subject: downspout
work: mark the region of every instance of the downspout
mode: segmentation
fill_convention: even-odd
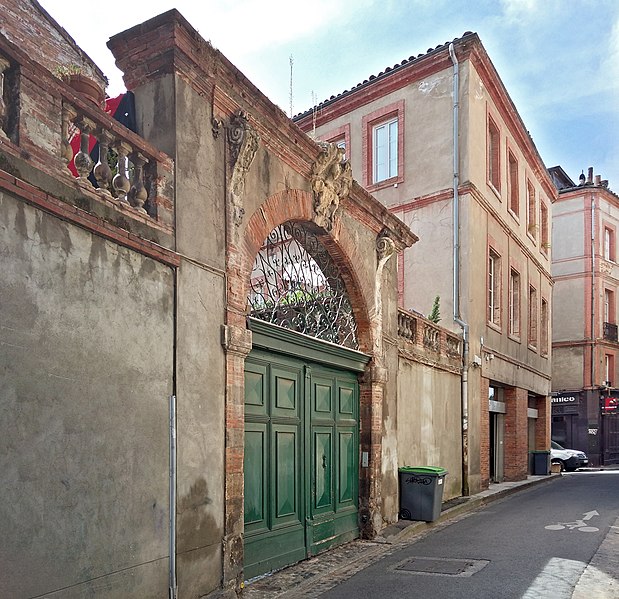
[[[176,599],[177,595],[176,564],[176,488],[177,481],[176,438],[176,396],[172,394],[169,398],[169,460],[170,460],[169,473],[169,538],[169,599]]]
[[[469,484],[468,426],[468,374],[469,352],[469,325],[461,318],[460,301],[460,237],[459,233],[460,225],[459,199],[459,65],[455,53],[453,43],[449,44],[449,53],[453,66],[453,219],[453,321],[462,328],[463,341],[462,348],[461,405],[462,476],[462,496],[470,495]]]
[[[592,194],[591,225],[591,386],[592,392],[596,385],[595,352],[595,277],[595,198]]]

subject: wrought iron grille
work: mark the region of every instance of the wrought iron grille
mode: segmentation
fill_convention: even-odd
[[[256,257],[251,276],[251,286],[248,302],[249,313],[253,317],[320,339],[353,349],[358,349],[357,331],[351,305],[339,267],[313,232],[301,223],[288,222],[275,228],[270,234]]]

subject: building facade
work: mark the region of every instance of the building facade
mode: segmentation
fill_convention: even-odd
[[[550,344],[551,284],[550,212],[556,191],[530,136],[477,35],[469,32],[461,38],[405,60],[294,118],[299,126],[317,139],[331,141],[342,147],[364,186],[421,238],[414,251],[405,251],[398,261],[398,294],[400,307],[429,313],[435,297],[439,296],[443,325],[465,336],[460,412],[462,420],[461,440],[463,492],[474,492],[487,486],[489,481],[516,480],[528,475],[528,451],[549,449],[550,421]]]
[[[388,359],[398,340],[396,254],[417,240],[407,227],[353,180],[336,147],[313,143],[174,9],[111,39],[109,45],[135,97],[137,134],[114,121],[101,106],[52,73],[56,64],[76,65],[102,89],[103,75],[36,1],[9,0],[4,7],[0,40],[0,255],[3,269],[0,279],[0,428],[2,597],[235,597],[248,577],[300,559],[352,538],[374,536],[383,525],[382,500],[383,412],[396,398],[397,362]],[[75,156],[70,141],[76,134],[81,142]],[[66,167],[73,162],[78,178]]]
[[[559,166],[549,170],[560,194],[553,210],[553,303],[555,307],[552,324],[553,336],[553,360],[552,439],[566,447],[579,449],[587,453],[592,465],[619,464],[619,382],[617,378],[617,357],[619,353],[619,342],[617,332],[617,284],[619,277],[616,250],[616,237],[619,226],[619,198],[598,175],[593,175],[593,168],[582,174],[577,185]]]

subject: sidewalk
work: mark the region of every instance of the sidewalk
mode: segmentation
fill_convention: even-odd
[[[403,520],[384,529],[379,537],[370,541],[356,540],[320,554],[271,574],[264,575],[247,582],[243,594],[245,598],[256,599],[313,599],[350,577],[375,561],[396,551],[414,536],[426,534],[438,527],[444,527],[453,519],[464,515],[489,503],[503,498],[523,489],[560,478],[561,474],[552,474],[547,476],[530,476],[523,481],[492,484],[488,489],[468,498],[459,498],[446,502],[439,518],[431,523]]]

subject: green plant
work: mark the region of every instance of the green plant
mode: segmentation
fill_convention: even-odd
[[[440,314],[440,296],[437,295],[434,300],[431,312],[427,318],[436,324],[437,324],[441,321]]]
[[[76,75],[82,73],[82,68],[78,65],[73,63],[66,65],[58,65],[53,69],[52,73],[57,77],[61,79],[67,78],[71,75]]]

